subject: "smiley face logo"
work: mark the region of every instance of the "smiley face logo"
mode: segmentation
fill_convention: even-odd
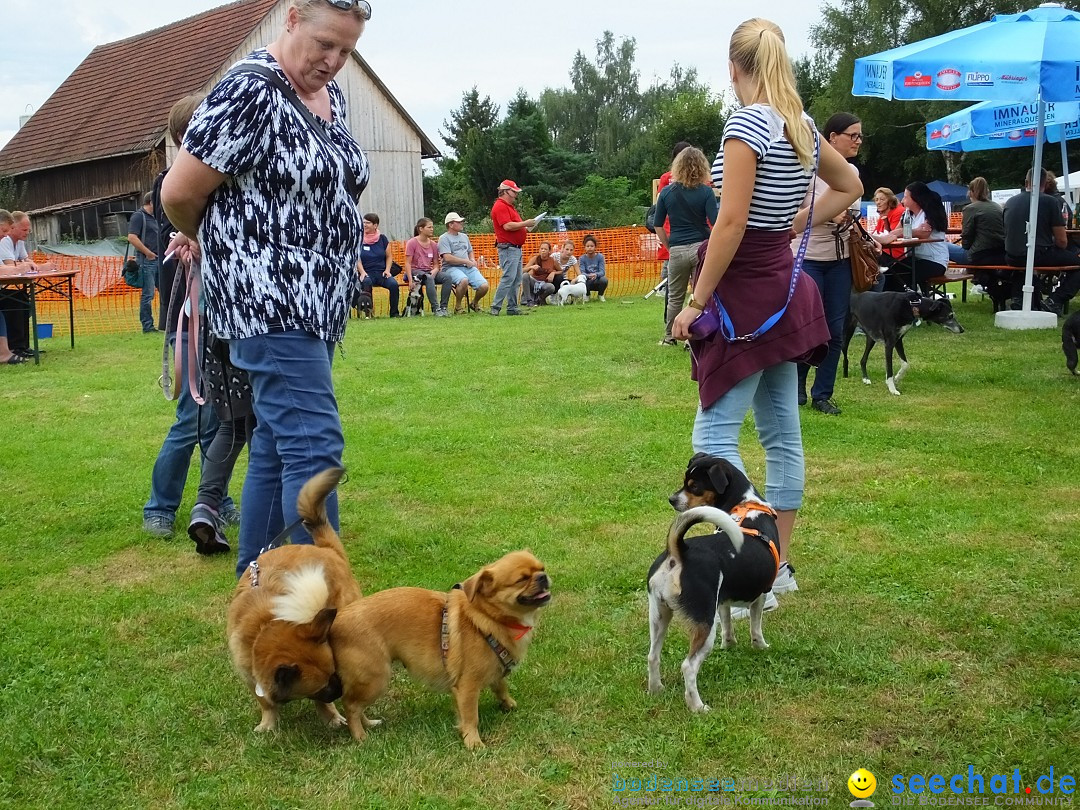
[[[848,788],[852,795],[858,799],[865,799],[871,796],[876,790],[876,779],[872,773],[864,768],[861,768],[851,774],[848,780]]]

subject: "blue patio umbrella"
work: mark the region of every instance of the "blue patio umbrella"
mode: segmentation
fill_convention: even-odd
[[[927,149],[943,151],[970,152],[1005,148],[1032,147],[1036,142],[1037,133],[1036,104],[1002,104],[998,102],[982,102],[926,124]],[[1045,105],[1045,136],[1048,141],[1061,144],[1063,172],[1064,194],[1069,195],[1069,168],[1066,142],[1080,137],[1080,102],[1051,103]]]
[[[1042,160],[1046,102],[1080,102],[1080,14],[1055,3],[1045,3],[1034,9],[1016,14],[997,14],[990,21],[855,60],[853,94],[889,99],[975,101],[1033,102],[1036,127],[1033,176],[1038,178]],[[1024,291],[1024,310],[1031,310],[1035,230],[1030,228]],[[1032,194],[1029,221],[1036,221],[1038,194]]]

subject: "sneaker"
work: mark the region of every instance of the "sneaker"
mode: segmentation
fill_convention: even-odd
[[[665,337],[658,342],[658,346],[675,346],[679,344],[674,338],[670,337]]]
[[[219,511],[218,518],[220,526],[225,527],[239,527],[241,520],[241,510],[231,502],[229,505],[224,507]]]
[[[174,532],[174,519],[161,515],[151,515],[144,518],[143,527],[145,531],[154,536],[159,537],[171,537]]]
[[[231,550],[228,542],[219,527],[219,519],[215,510],[204,504],[197,504],[192,508],[188,531],[188,535],[196,544],[196,550],[199,554],[207,556],[222,553],[226,553]]]
[[[763,608],[763,612],[769,612],[778,608],[778,601],[771,590],[766,596]],[[748,607],[733,607],[731,610],[731,616],[733,620],[740,620],[749,618],[750,612]]]
[[[500,314],[500,310],[496,308],[492,307],[490,310],[490,315],[494,316],[498,316]]]
[[[448,317],[449,313],[447,309],[439,307],[433,314],[437,317]]]
[[[529,314],[527,311],[523,311],[519,309],[520,310],[508,310],[506,315],[511,316],[523,316]]]
[[[598,296],[598,301],[601,302],[606,302],[606,297],[602,294]]]
[[[790,563],[785,561],[780,567],[772,588],[772,593],[777,594],[782,594],[797,591],[798,587],[794,575],[794,568]]]
[[[800,407],[806,405],[808,398],[805,390],[800,390],[798,394],[798,404]]]
[[[812,404],[813,409],[828,415],[841,415],[841,410],[829,399],[815,399]]]
[[[854,331],[852,336],[853,338],[859,336],[865,336],[866,334],[860,325],[857,325]]]

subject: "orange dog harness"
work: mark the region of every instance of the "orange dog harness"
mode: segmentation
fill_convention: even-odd
[[[731,510],[730,515],[740,527],[744,534],[758,538],[766,543],[773,556],[777,574],[780,567],[780,561],[777,543],[771,538],[765,536],[758,530],[751,527],[744,527],[743,522],[751,512],[761,512],[775,519],[777,515],[774,509],[767,504],[751,500],[747,500],[737,505]]]

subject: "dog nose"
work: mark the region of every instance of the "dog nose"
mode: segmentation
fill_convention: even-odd
[[[670,505],[674,507],[677,506],[678,498],[678,493],[674,493],[669,496],[668,500]]]
[[[536,581],[539,588],[548,589],[550,585],[550,580],[548,576],[545,572],[542,572],[537,575]]]
[[[330,703],[339,699],[343,693],[343,686],[339,676],[335,671],[331,676],[326,686],[320,692],[313,696],[313,699],[325,703]]]

